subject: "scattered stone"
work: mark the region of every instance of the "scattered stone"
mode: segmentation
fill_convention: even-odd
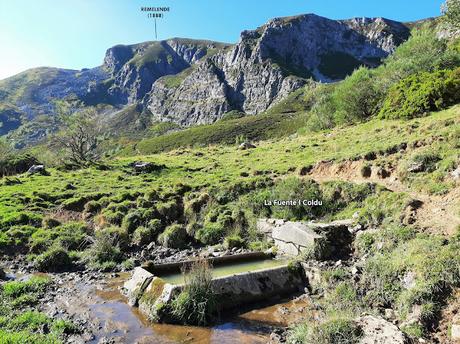
[[[33,165],[28,169],[27,173],[32,174],[37,174],[37,173],[41,174],[45,174],[46,172],[44,165]]]
[[[456,170],[452,171],[451,174],[452,178],[456,180],[460,180],[460,166],[458,166]]]
[[[244,150],[253,149],[257,147],[253,144],[249,142],[244,142],[240,144],[239,148],[240,150]]]
[[[130,165],[134,169],[135,173],[150,173],[161,170],[162,169],[166,167],[163,165],[157,165],[153,163],[149,162],[135,162]]]
[[[409,290],[414,288],[416,285],[416,275],[414,272],[410,271],[409,271],[404,275],[403,280],[403,286],[404,288]]]
[[[415,162],[417,163],[413,163],[407,168],[407,172],[412,173],[418,173],[423,172],[425,168],[423,162]]]
[[[351,270],[352,275],[355,275],[353,276],[360,274],[361,270],[361,268],[355,265],[354,265]]]
[[[460,341],[460,315],[457,314],[452,320],[451,331],[451,336],[454,341]]]
[[[385,309],[384,314],[385,312],[385,318],[388,320],[392,320],[396,318],[396,315],[394,310],[390,308],[386,308],[388,309]]]
[[[400,329],[396,326],[390,322],[380,317],[369,315],[365,315],[367,316],[362,316],[356,319],[356,323],[360,326],[363,332],[363,337],[360,339],[359,344],[402,344],[406,343],[404,335]]]

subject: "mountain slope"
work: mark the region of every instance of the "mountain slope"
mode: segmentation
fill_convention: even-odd
[[[372,19],[365,18],[342,21],[331,20],[314,15],[305,15],[296,17],[274,19],[256,30],[243,32],[239,43],[229,49],[225,49],[196,65],[193,71],[179,83],[171,87],[164,78],[154,83],[151,91],[146,100],[146,105],[157,121],[173,121],[183,125],[206,124],[221,118],[224,113],[233,110],[239,110],[251,115],[264,111],[293,91],[304,85],[307,78],[313,78],[318,81],[329,82],[342,79],[360,65],[375,67],[401,43],[409,37],[410,30],[403,24],[380,18]]]
[[[401,43],[409,37],[410,29],[404,24],[380,18],[370,19],[366,18],[336,21],[310,14],[293,17],[273,19],[256,30],[242,32],[240,41],[234,45],[198,40],[175,38],[163,41],[146,42],[132,45],[118,45],[108,49],[102,66],[78,71],[53,68],[40,68],[29,70],[0,82],[0,135],[17,130],[22,125],[34,122],[34,130],[39,130],[39,135],[24,128],[20,132],[21,145],[36,142],[47,135],[48,131],[58,125],[55,120],[56,109],[55,101],[62,100],[72,103],[74,110],[87,106],[97,106],[102,116],[112,119],[111,112],[116,113],[126,106],[136,105],[138,116],[132,120],[145,122],[142,128],[153,122],[173,122],[185,126],[213,123],[223,117],[225,113],[236,110],[249,115],[261,113],[304,85],[309,78],[323,82],[332,82],[342,79],[360,65],[375,67]],[[42,128],[39,123],[49,123]]]

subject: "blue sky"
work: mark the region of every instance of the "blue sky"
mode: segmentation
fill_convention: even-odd
[[[353,17],[375,17],[380,16],[402,21],[410,21],[439,15],[442,0],[390,0],[380,1],[347,0],[164,0],[9,0],[0,0],[0,80],[29,68],[40,66],[49,66],[76,69],[101,65],[106,49],[114,45],[136,43],[154,39],[154,22],[139,10],[143,6],[169,6],[171,11],[158,21],[158,39],[173,37],[184,37],[206,39],[228,42],[237,42],[241,30],[257,28],[271,18],[306,13],[313,13],[335,19],[341,19]]]

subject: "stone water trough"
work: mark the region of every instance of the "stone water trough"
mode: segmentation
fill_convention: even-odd
[[[306,285],[304,274],[300,270],[289,269],[287,261],[274,261],[274,266],[216,277],[212,281],[212,288],[217,297],[219,310],[230,310],[256,302],[265,301],[273,297],[292,294],[303,291]],[[180,272],[184,265],[190,264],[191,261],[159,265],[149,265],[135,268],[131,279],[126,282],[122,291],[127,295],[129,304],[133,306],[138,306],[140,311],[153,321],[164,322],[168,321],[160,311],[164,306],[171,303],[184,288],[184,283],[170,283],[167,278],[162,277]],[[257,252],[213,258],[208,259],[214,271],[226,266],[231,266],[239,264],[247,264],[254,263],[256,267],[258,262],[266,262],[274,258],[271,255]]]
[[[296,222],[286,221],[279,219],[259,219],[257,223],[257,228],[259,232],[265,235],[266,239],[271,240],[275,245],[280,253],[293,256],[301,254],[308,250],[321,246],[324,256],[321,258],[327,259],[332,258],[339,259],[347,254],[352,240],[351,228],[353,224],[353,220],[344,220],[327,223],[307,222]]]

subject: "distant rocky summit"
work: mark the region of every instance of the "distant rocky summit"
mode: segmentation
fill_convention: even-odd
[[[58,126],[53,119],[56,112],[55,100],[65,100],[81,106],[107,105],[101,113],[109,119],[126,106],[136,105],[138,114],[148,118],[150,122],[173,122],[186,126],[213,122],[222,118],[225,113],[236,110],[251,115],[263,112],[311,79],[323,82],[331,82],[343,79],[360,65],[375,67],[411,34],[409,27],[402,23],[380,18],[357,18],[349,20],[332,20],[312,14],[274,19],[255,30],[242,32],[239,42],[233,45],[209,41],[175,38],[163,41],[148,42],[132,45],[118,45],[108,49],[102,66],[78,71],[53,68],[40,68],[29,70],[7,79],[0,81],[0,136],[26,125],[34,130],[21,129],[21,133],[29,133],[24,141],[39,141]]]

